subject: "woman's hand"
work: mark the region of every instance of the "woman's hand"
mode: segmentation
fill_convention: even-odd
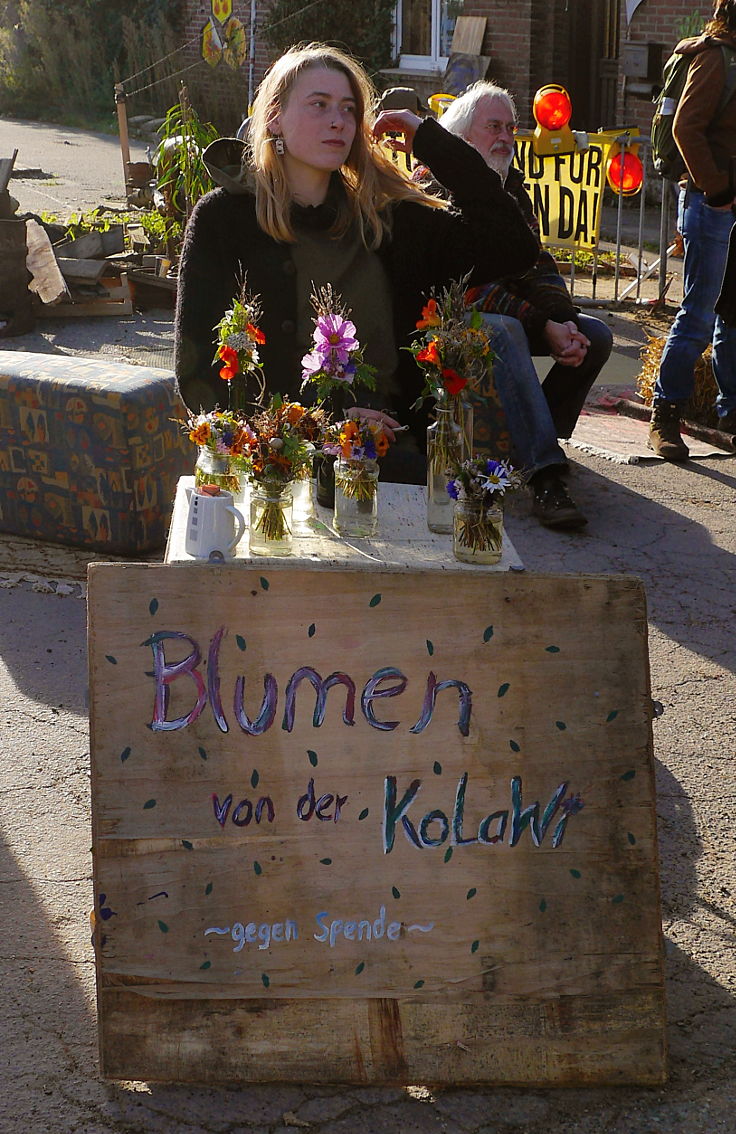
[[[550,348],[550,353],[554,360],[562,365],[577,367],[582,363],[587,353],[590,342],[585,335],[580,332],[573,320],[562,324],[549,319],[544,328],[544,336]]]
[[[348,410],[346,416],[358,420],[371,420],[380,422],[384,429],[386,436],[390,443],[395,443],[395,433],[404,429],[399,422],[384,412],[367,408],[354,406]]]
[[[374,140],[379,141],[386,135],[402,135],[403,137],[389,137],[389,144],[393,150],[411,154],[414,136],[422,122],[421,118],[409,110],[402,110],[384,110],[378,116],[373,128],[373,134]]]

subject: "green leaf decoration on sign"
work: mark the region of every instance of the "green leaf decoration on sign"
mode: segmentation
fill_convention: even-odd
[[[497,694],[498,698],[503,697],[507,692],[510,686],[510,683],[503,683],[499,688]]]
[[[369,602],[369,607],[373,608],[377,606],[382,600],[382,595],[379,593],[373,595]]]
[[[509,746],[513,752],[517,753],[520,752],[520,745],[513,740],[509,740]]]
[[[557,729],[561,731],[565,731],[567,727],[564,721],[556,721],[555,724]]]
[[[270,979],[267,973],[262,973],[261,978],[262,982],[265,988],[269,988],[270,984]]]
[[[243,652],[246,650],[246,641],[244,637],[240,634],[236,634],[235,639],[237,647]]]
[[[399,899],[401,896],[399,889],[395,886],[392,886],[392,894],[394,898],[395,899]]]
[[[442,774],[442,766],[439,761],[435,761],[433,765],[433,770],[434,774],[438,776]]]
[[[157,923],[159,928],[162,933],[168,933],[169,929],[168,925],[160,919]]]
[[[250,781],[252,789],[255,789],[259,782],[259,775],[258,770],[254,769],[251,775]]]
[[[617,717],[619,710],[612,710],[608,715],[606,719],[606,723],[613,721]]]
[[[127,746],[120,754],[120,760],[124,763],[129,757],[131,753],[131,747]]]
[[[471,900],[477,894],[477,890],[474,886],[467,891],[466,896],[466,900]]]
[[[158,599],[153,598],[149,604],[149,611],[151,616],[155,615],[159,607]]]
[[[627,771],[620,777],[622,781],[630,781],[634,779],[636,774],[635,770],[632,769]]]
[[[624,894],[618,894],[612,898],[612,904],[619,904],[624,901]]]
[[[430,639],[426,639],[426,646],[429,656],[432,656],[434,653],[434,646]]]
[[[483,641],[487,642],[493,637],[494,633],[494,629],[492,625],[490,625],[483,631]]]
[[[253,861],[253,868],[256,875],[259,876],[262,874],[262,867],[258,861]]]
[[[202,746],[198,746],[198,753],[201,759],[207,761],[208,757],[206,750]]]
[[[270,586],[269,581],[264,577],[260,577],[259,581],[261,586],[264,591],[268,591]]]
[[[114,665],[118,665],[117,660],[114,656],[110,655],[105,655],[107,661]]]
[[[365,962],[360,962],[356,967],[354,971],[356,976],[362,973],[365,968]]]
[[[556,653],[560,652],[560,647],[553,645],[551,645],[545,648],[546,652],[552,653]]]
[[[447,849],[444,855],[444,863],[448,863],[452,857],[453,853],[453,848],[451,847]]]
[[[209,961],[205,961],[204,963],[199,966],[200,970],[206,970],[210,968],[211,966],[211,962]]]
[[[417,980],[414,984],[414,989],[419,989],[423,987],[426,981],[422,980]]]
[[[328,857],[319,860],[321,864],[326,865],[331,865],[333,860],[331,860],[333,859]]]
[[[582,877],[580,870],[573,868],[571,868],[569,872],[573,878],[578,879]]]
[[[478,950],[480,943],[479,939],[472,942],[470,951],[472,955]]]
[[[308,628],[308,637],[311,637],[310,638],[314,636],[316,632],[316,627],[314,623],[312,623]]]
[[[205,895],[208,895],[212,893],[213,889],[213,883],[209,881],[205,888]]]
[[[369,808],[364,808],[358,816],[358,820],[361,821],[365,820],[369,814]]]
[[[181,840],[183,847],[188,850],[193,850],[193,845],[191,841],[187,840]]]
[[[544,913],[546,911],[547,907],[547,903],[545,899],[543,898],[539,903],[539,908],[540,912]]]
[[[153,809],[156,805],[156,799],[149,799],[143,804],[143,809]]]
[[[312,750],[307,750],[309,761],[312,767],[317,767],[318,763],[318,757],[316,753]]]
[[[628,832],[627,835],[628,842],[632,845],[636,845],[637,840],[636,839],[632,832]]]

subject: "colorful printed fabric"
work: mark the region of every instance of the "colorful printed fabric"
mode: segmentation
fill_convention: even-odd
[[[128,555],[160,548],[165,542],[178,477],[191,471],[195,454],[178,424],[184,409],[176,392],[173,372],[84,358],[0,351],[0,531],[111,553]]]

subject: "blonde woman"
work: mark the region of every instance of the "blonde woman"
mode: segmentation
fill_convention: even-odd
[[[212,365],[214,327],[230,304],[245,273],[249,290],[260,295],[266,341],[261,353],[269,389],[295,397],[301,382],[301,358],[309,348],[313,326],[309,298],[313,288],[329,282],[350,308],[368,362],[377,368],[379,379],[373,404],[412,426],[418,446],[423,446],[424,422],[409,411],[422,383],[412,356],[398,349],[408,343],[429,291],[471,271],[474,283],[527,270],[536,261],[537,245],[514,199],[505,192],[500,178],[467,143],[407,110],[384,111],[373,121],[376,93],[359,63],[336,48],[314,44],[290,49],[272,67],[259,88],[245,142],[222,138],[206,150],[206,164],[220,187],[200,200],[189,222],[181,257],[176,324],[176,368],[181,395],[190,409],[209,408],[223,399],[219,365]],[[414,154],[449,193],[449,206],[401,176],[380,140],[385,134],[400,135],[395,147]],[[416,461],[406,476],[421,482],[423,473]]]

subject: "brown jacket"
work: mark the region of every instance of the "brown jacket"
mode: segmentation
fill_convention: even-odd
[[[676,48],[677,53],[693,56],[686,82],[673,123],[673,134],[694,183],[707,197],[712,205],[727,204],[736,196],[736,188],[731,177],[731,164],[736,154],[736,94],[731,98],[719,116],[717,113],[725,82],[723,55],[720,44],[725,43],[736,51],[736,41],[703,36],[682,41]]]

